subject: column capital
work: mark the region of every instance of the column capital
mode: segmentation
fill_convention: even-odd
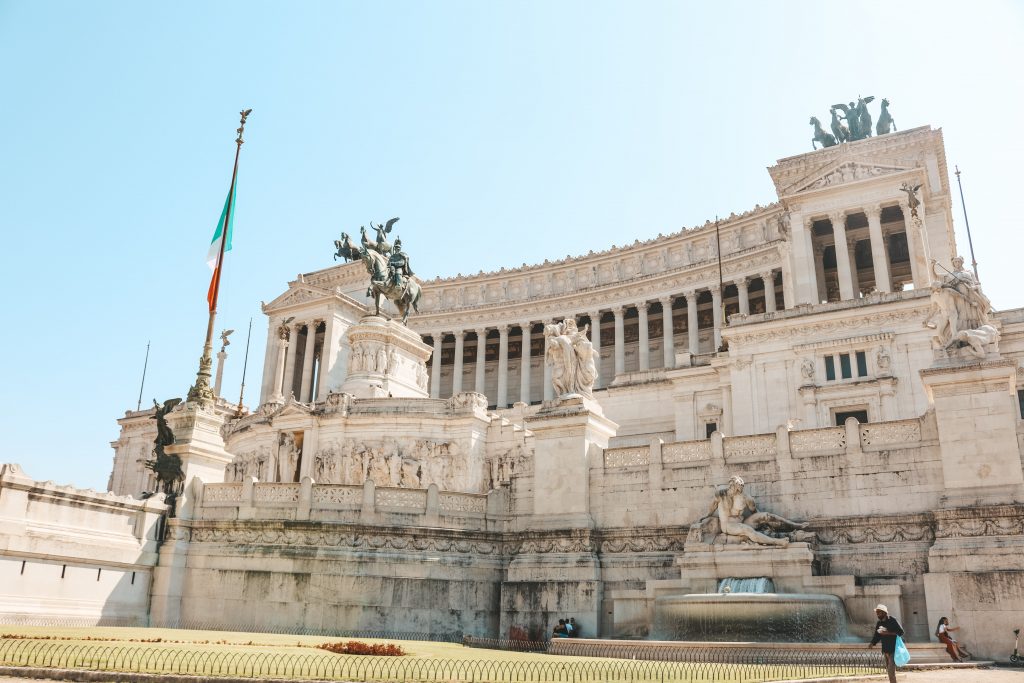
[[[720,286],[715,284],[707,288],[711,293],[713,297],[720,297],[722,293],[722,290]]]
[[[474,331],[478,338],[486,339],[487,331],[486,326],[481,328],[474,328]]]
[[[530,333],[532,330],[533,323],[530,321],[519,322],[518,324],[521,329],[527,333]]]
[[[596,311],[591,311],[586,314],[590,319],[592,324],[600,321],[601,314],[599,310],[594,310]]]
[[[648,308],[648,301],[642,301],[635,304],[634,305],[638,312],[642,311],[646,312]]]
[[[759,273],[759,277],[765,282],[774,282],[774,270],[770,270]]]
[[[742,276],[733,280],[734,284],[739,288],[746,288],[749,280],[749,276]]]
[[[508,335],[510,325],[505,324],[493,326],[499,331],[499,335],[504,336]]]
[[[318,328],[320,324],[324,322],[324,319],[318,318],[317,318],[312,321],[312,326],[313,324],[314,328]]]
[[[697,294],[695,289],[684,290],[683,295],[688,302],[693,301],[695,302]]]
[[[667,309],[671,310],[671,307],[674,300],[672,295],[666,295],[658,298],[659,303],[662,305],[663,309],[667,308]]]
[[[616,318],[622,318],[624,314],[625,306],[615,306],[611,308],[613,313]]]
[[[873,203],[862,208],[866,216],[869,220],[876,219],[880,218],[882,208],[880,203]]]
[[[437,332],[430,335],[433,341],[433,345],[436,347],[440,347],[443,343],[444,332]]]
[[[829,218],[834,228],[841,224],[845,227],[845,223],[847,216],[845,210],[837,210],[829,213]]]

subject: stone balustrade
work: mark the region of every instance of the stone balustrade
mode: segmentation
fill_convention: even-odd
[[[445,526],[468,529],[492,528],[507,518],[507,491],[499,490],[486,494],[440,491],[434,484],[425,489],[393,487],[377,487],[371,480],[359,485],[316,484],[307,476],[301,483],[263,483],[251,478],[241,483],[202,484],[195,513],[195,519],[214,520],[275,519],[333,521],[356,523],[387,523],[402,521],[419,525],[438,525],[443,517]]]
[[[777,459],[781,454],[796,459],[845,454],[854,451],[869,453],[920,446],[924,437],[921,419],[859,424],[852,417],[845,426],[791,431],[782,428],[775,433],[730,437],[724,437],[717,431],[710,439],[697,441],[666,442],[655,437],[650,444],[625,446],[605,449],[603,465],[605,470],[645,467],[657,463],[665,465],[696,464],[703,466],[712,460],[719,460],[732,465]]]

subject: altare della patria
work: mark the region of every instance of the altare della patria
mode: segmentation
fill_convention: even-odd
[[[323,234],[322,269],[301,274],[264,307],[267,343],[257,404],[250,411],[208,390],[119,417],[108,493],[32,480],[30,465],[3,464],[0,478],[0,616],[10,621],[201,626],[226,629],[378,631],[543,639],[560,617],[573,616],[587,639],[863,643],[881,602],[899,619],[920,659],[945,656],[931,634],[938,617],[951,614],[982,657],[996,654],[985,633],[1011,631],[1024,613],[1024,422],[1024,309],[993,311],[976,274],[958,254],[943,133],[926,125],[897,130],[887,100],[862,97],[810,119],[811,147],[768,168],[778,199],[701,225],[564,260],[446,279],[415,271],[415,244],[400,242],[402,227],[424,231],[410,215]]]

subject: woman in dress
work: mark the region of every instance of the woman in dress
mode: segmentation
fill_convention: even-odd
[[[936,628],[935,635],[946,647],[947,652],[954,661],[961,662],[970,658],[971,654],[960,644],[956,640],[950,632],[959,630],[959,627],[950,627],[948,617],[945,616],[940,619]]]

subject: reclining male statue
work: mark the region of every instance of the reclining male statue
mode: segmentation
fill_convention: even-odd
[[[758,527],[780,532],[801,530],[807,527],[807,523],[794,522],[769,512],[759,512],[753,498],[744,492],[745,481],[737,476],[732,476],[727,486],[718,486],[707,515],[698,522],[702,527],[708,521],[713,528],[713,516],[716,512],[721,533],[728,538],[724,539],[726,543],[741,542],[745,540],[755,544],[785,547],[790,543],[789,538],[777,538],[758,531]]]

